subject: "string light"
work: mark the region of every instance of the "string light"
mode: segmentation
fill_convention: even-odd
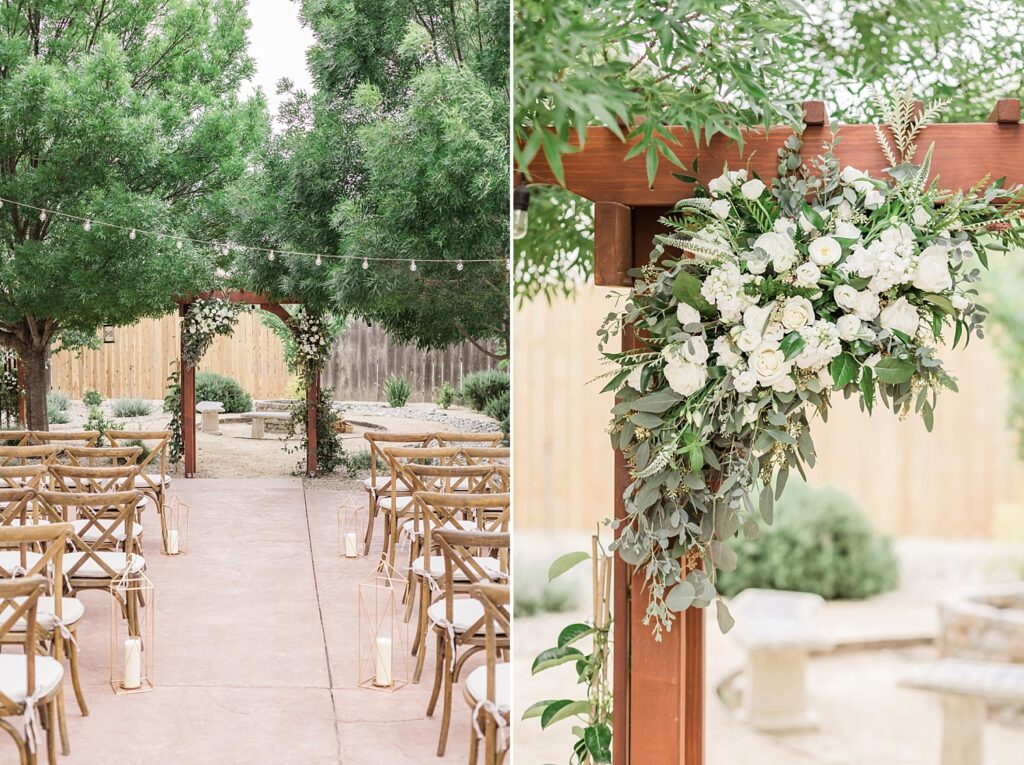
[[[268,256],[268,260],[272,262],[275,260],[275,252],[271,249]]]
[[[362,265],[362,269],[367,270],[369,267],[368,259],[364,258],[361,265]]]
[[[92,226],[92,224],[90,219],[86,219],[86,220],[83,224],[83,229],[87,232],[91,230]]]
[[[42,210],[39,216],[39,220],[43,222],[47,221],[47,214],[45,210]]]
[[[182,250],[183,246],[183,241],[179,238],[176,243],[176,246],[179,251]]]
[[[320,254],[317,254],[316,258],[315,263],[318,267],[322,265],[322,258]]]
[[[135,240],[137,236],[137,233],[135,229],[131,229],[129,236],[130,240]]]
[[[417,270],[417,266],[415,260],[410,261],[410,271],[414,272]]]

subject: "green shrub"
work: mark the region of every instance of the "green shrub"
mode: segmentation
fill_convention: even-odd
[[[578,581],[572,577],[562,577],[552,581],[548,581],[548,569],[551,562],[536,555],[519,554],[516,561],[516,585],[513,591],[514,603],[514,613],[516,618],[527,617],[543,613],[561,613],[575,609],[580,603],[580,587]]]
[[[66,424],[70,421],[70,417],[67,411],[56,407],[48,401],[47,408],[47,416],[50,424]]]
[[[98,431],[100,435],[95,445],[99,447],[107,445],[103,434],[110,430],[123,430],[125,425],[106,420],[101,407],[98,405],[90,406],[88,419],[86,420],[85,430],[94,431]]]
[[[119,399],[112,404],[113,416],[120,418],[141,417],[149,415],[151,411],[151,406],[147,401],[140,399]]]
[[[486,402],[483,410],[485,414],[498,422],[507,439],[510,433],[510,390],[505,390],[504,392],[492,398]]]
[[[471,374],[464,377],[459,393],[460,400],[472,409],[482,412],[488,401],[510,390],[510,379],[508,373],[500,370],[489,370]]]
[[[393,408],[402,408],[408,401],[412,392],[411,387],[407,380],[403,377],[395,375],[391,375],[381,386],[384,395],[389,404]]]
[[[835,489],[812,489],[799,482],[792,482],[786,489],[775,510],[773,526],[762,525],[759,538],[734,540],[729,543],[738,555],[737,569],[732,572],[722,572],[718,581],[719,590],[728,597],[750,587],[817,593],[827,599],[861,599],[894,589],[898,584],[898,564],[889,538],[877,533],[851,497]]]
[[[343,463],[346,468],[348,477],[353,478],[361,477],[369,472],[371,464],[371,453],[368,451],[357,451],[350,453],[346,453]],[[385,472],[389,469],[386,464],[378,458],[377,461],[377,467],[378,473]]]
[[[87,390],[83,397],[83,403],[89,407],[97,407],[102,405],[104,399],[97,390]]]
[[[435,404],[446,410],[451,406],[455,399],[456,392],[449,382],[446,381],[440,386],[433,388],[433,400]]]
[[[195,382],[196,402],[209,401],[219,402],[223,405],[225,413],[244,413],[252,410],[253,403],[251,395],[246,392],[237,381],[229,377],[210,372],[197,372]]]
[[[50,391],[47,395],[47,403],[48,411],[53,411],[66,412],[70,405],[69,397],[64,393],[57,391]]]

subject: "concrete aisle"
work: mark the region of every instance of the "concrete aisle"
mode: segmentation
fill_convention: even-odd
[[[433,673],[431,650],[423,683],[390,694],[358,688],[355,681],[358,651],[357,584],[373,567],[373,557],[355,561],[338,558],[336,508],[343,495],[315,490],[304,493],[300,479],[178,479],[171,489],[192,505],[188,555],[175,558],[160,556],[156,513],[147,510],[144,550],[156,594],[156,692],[116,697],[108,686],[110,598],[102,592],[83,593],[87,614],[79,630],[83,676],[91,716],[81,717],[69,689],[68,710],[72,756],[60,760],[68,765],[265,764],[425,765],[436,762],[465,762],[470,733],[469,712],[459,687],[455,690],[453,722],[447,755],[442,761],[434,756],[440,719],[424,715]],[[0,764],[14,760],[13,752],[0,740]]]

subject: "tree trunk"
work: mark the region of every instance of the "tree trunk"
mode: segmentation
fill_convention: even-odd
[[[44,431],[49,429],[47,406],[48,378],[47,371],[47,364],[49,357],[49,341],[40,346],[34,345],[21,354],[25,375],[25,392],[27,415],[27,429]]]

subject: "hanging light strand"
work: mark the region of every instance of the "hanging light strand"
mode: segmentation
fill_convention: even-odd
[[[409,258],[389,257],[374,257],[282,250],[265,247],[244,245],[220,240],[208,240],[131,226],[125,226],[23,203],[16,200],[0,197],[0,208],[7,204],[37,212],[40,220],[44,222],[51,217],[74,221],[82,225],[85,231],[91,232],[96,226],[126,233],[133,241],[139,236],[146,236],[161,240],[175,242],[177,250],[182,250],[185,243],[219,249],[226,254],[232,249],[239,251],[266,255],[269,261],[275,260],[275,256],[306,257],[313,259],[319,266],[324,259],[361,261],[363,269],[368,269],[370,263],[410,263]],[[411,271],[417,271],[416,263],[450,264],[462,271],[463,264],[492,263],[506,263],[507,257],[493,258],[461,259],[455,260],[447,258],[418,258],[412,262]]]

